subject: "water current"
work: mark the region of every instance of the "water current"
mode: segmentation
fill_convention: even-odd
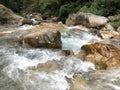
[[[76,90],[120,90],[120,69],[118,69],[102,71],[95,70],[94,65],[88,62],[83,61],[80,59],[73,57],[66,57],[61,54],[61,50],[56,50],[40,48],[36,49],[30,49],[18,47],[11,37],[0,37],[0,90],[71,90],[70,85],[67,79],[72,78],[76,75],[83,77],[87,84],[87,86],[86,87],[82,87]],[[62,48],[65,50],[73,50],[76,55],[79,51],[81,46],[85,44],[87,44],[93,39],[99,40],[101,39],[96,36],[92,36],[94,35],[84,32],[80,32],[82,33],[70,31],[71,29],[76,27],[70,27],[68,28],[68,32],[61,33],[62,35],[61,39],[62,41]],[[26,29],[28,28],[32,28],[32,26],[23,26],[16,29],[19,30]],[[42,65],[38,68],[37,67],[38,65]]]

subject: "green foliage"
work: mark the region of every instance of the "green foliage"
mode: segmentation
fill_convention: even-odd
[[[5,6],[12,9],[13,11],[20,12],[22,8],[21,9],[22,5],[22,0],[0,0],[0,3],[4,4]]]
[[[120,13],[120,1],[118,0],[95,0],[90,6],[86,6],[88,5],[82,7],[82,9],[81,7],[79,11],[82,12],[88,12],[93,13],[99,15],[105,16],[114,15]]]
[[[72,8],[72,5],[68,4],[64,4],[66,5],[61,6],[59,12],[59,19],[64,22],[65,22],[65,21],[69,14],[74,12],[75,10],[70,8]]]
[[[113,22],[111,25],[116,29],[120,26],[120,21],[115,21],[117,22]]]
[[[65,21],[69,14],[79,12],[77,11],[84,12],[88,12],[93,13],[98,15],[107,16],[112,15],[116,15],[120,13],[120,0],[0,0],[0,3],[4,4],[6,7],[10,8],[14,11],[18,13],[28,13],[37,12],[42,14],[44,18],[49,18],[51,16],[58,16],[59,18],[59,20]]]
[[[116,30],[119,26],[120,28],[120,14],[116,15],[115,16],[115,17],[117,20],[111,24]]]

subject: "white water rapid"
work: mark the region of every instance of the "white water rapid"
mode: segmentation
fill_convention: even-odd
[[[72,78],[76,75],[78,75],[84,78],[87,82],[87,86],[86,87],[82,87],[78,90],[103,90],[101,89],[108,90],[120,90],[120,71],[119,69],[115,70],[101,71],[96,71],[93,64],[92,64],[88,62],[84,62],[81,60],[77,58],[73,57],[66,57],[62,55],[60,50],[45,49],[41,48],[37,49],[27,49],[18,47],[13,43],[11,39],[7,37],[0,37],[0,90],[72,90],[68,81],[68,79]],[[92,40],[96,39],[98,41],[101,39],[96,36],[92,36],[94,35],[84,32],[80,32],[82,33],[70,31],[72,29],[70,28],[75,28],[77,27],[68,27],[68,32],[61,33],[62,37],[61,36],[63,46],[61,47],[65,50],[73,50],[76,55],[79,51],[81,46],[85,44],[87,44]],[[23,26],[16,29],[19,30],[23,30],[28,28],[32,28],[34,26]],[[40,67],[36,66],[40,65]]]

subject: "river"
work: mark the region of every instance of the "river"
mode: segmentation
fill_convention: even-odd
[[[103,90],[101,89],[108,90],[120,90],[120,69],[104,70],[99,71],[95,69],[94,65],[91,63],[83,61],[75,57],[69,57],[64,56],[61,54],[61,50],[57,50],[40,48],[35,49],[25,48],[20,47],[14,42],[12,38],[8,36],[3,36],[5,37],[0,37],[0,90],[72,90],[70,89],[70,85],[67,80],[67,79],[72,78],[77,75],[83,77],[87,84],[87,86],[80,88],[76,90]],[[73,50],[76,55],[79,51],[81,46],[85,44],[88,44],[92,39],[101,40],[98,37],[88,33],[84,32],[78,33],[80,32],[72,32],[71,33],[70,28],[75,28],[70,26],[68,32],[61,33],[62,37],[61,36],[62,44],[62,48],[65,50]],[[33,26],[22,26],[16,29],[17,30],[30,28]],[[41,65],[39,69],[37,69],[38,64]]]

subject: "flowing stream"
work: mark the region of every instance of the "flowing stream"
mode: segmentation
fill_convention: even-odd
[[[12,37],[0,37],[0,90],[70,90],[70,85],[67,80],[68,79],[72,78],[76,75],[83,77],[87,84],[87,86],[86,87],[82,87],[78,90],[103,90],[101,89],[108,90],[120,90],[120,69],[109,70],[103,71],[99,71],[95,70],[94,65],[88,62],[84,62],[81,60],[77,58],[73,57],[66,57],[61,54],[61,50],[43,49],[44,48],[34,49],[29,49],[18,47],[11,38]],[[88,33],[84,32],[78,33],[80,32],[74,32],[70,31],[70,27],[69,29],[67,33],[61,33],[62,35],[61,39],[63,44],[62,48],[65,50],[73,50],[76,55],[79,51],[81,46],[85,44],[87,44],[93,39],[99,40],[101,39],[96,36],[94,36]],[[21,27],[17,28],[18,30],[23,29],[32,28],[32,26],[24,26],[26,27]],[[37,67],[38,65],[42,65],[38,68]],[[71,27],[71,28],[75,28],[73,27]]]

